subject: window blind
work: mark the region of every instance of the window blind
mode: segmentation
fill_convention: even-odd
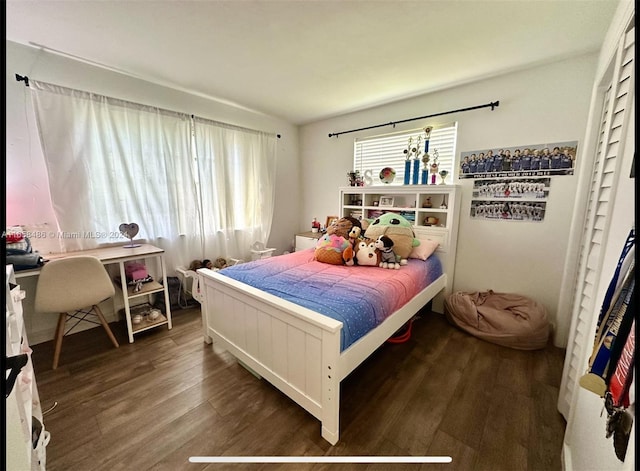
[[[424,141],[425,135],[424,128],[410,130],[358,139],[354,140],[354,169],[359,171],[362,176],[367,170],[371,170],[374,182],[378,182],[380,170],[388,166],[395,170],[396,176],[392,184],[402,185],[404,181],[404,172],[406,156],[404,152],[408,146],[409,137],[412,139],[412,146],[416,145],[418,137],[421,136],[421,150],[424,151]],[[453,175],[456,148],[457,122],[433,128],[429,139],[429,153],[431,158],[429,164],[433,163],[436,150],[438,157],[439,170],[447,169],[450,175]]]

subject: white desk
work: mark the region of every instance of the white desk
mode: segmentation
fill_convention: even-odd
[[[134,334],[163,325],[167,325],[168,329],[172,329],[172,321],[164,255],[164,250],[149,244],[142,244],[138,247],[128,248],[121,246],[116,246],[80,251],[57,254],[50,254],[45,257],[49,260],[54,260],[77,256],[89,255],[97,258],[105,265],[119,263],[120,279],[120,288],[122,289],[129,342],[134,343]],[[135,292],[133,287],[127,285],[125,271],[125,262],[129,261],[156,258],[162,277],[162,285],[156,281],[145,283],[140,291]],[[140,324],[133,324],[131,317],[130,300],[142,296],[148,296],[157,292],[164,292],[166,312],[154,321],[143,320]],[[17,271],[15,275],[16,279],[26,277],[39,275],[40,269]]]

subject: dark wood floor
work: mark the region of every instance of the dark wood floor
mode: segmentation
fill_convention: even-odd
[[[122,470],[305,469],[510,470],[561,470],[560,456],[565,423],[556,406],[565,350],[550,346],[545,350],[530,352],[512,350],[481,341],[450,326],[442,315],[427,313],[415,321],[411,341],[401,344],[385,344],[341,384],[341,440],[333,447],[320,437],[320,422],[266,382],[251,375],[226,352],[217,352],[202,340],[199,308],[174,312],[174,326],[171,331],[163,327],[137,335],[133,344],[129,344],[123,322],[111,324],[121,346],[115,350],[101,328],[66,336],[58,370],[51,370],[53,342],[33,346],[33,358],[42,406],[45,411],[57,401],[57,406],[44,416],[45,427],[52,433],[47,450],[47,470]],[[189,464],[189,456],[268,456],[354,456],[377,455],[452,456],[452,464]]]

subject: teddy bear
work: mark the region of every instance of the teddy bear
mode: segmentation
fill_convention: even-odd
[[[411,223],[401,215],[394,213],[386,213],[369,223],[365,230],[364,237],[375,240],[382,235],[389,237],[394,242],[393,249],[396,255],[400,257],[400,265],[407,265],[407,260],[413,248],[418,246],[420,242],[415,236]]]
[[[360,266],[379,266],[381,260],[380,251],[376,248],[374,239],[361,238],[356,246],[355,251],[355,257],[356,263]]]
[[[378,267],[384,268],[395,269],[399,269],[401,265],[398,262],[396,255],[393,248],[394,244],[393,240],[389,237],[384,235],[380,235],[376,240],[374,244],[376,248],[380,251],[381,255],[381,260]]]
[[[202,262],[201,260],[193,260],[190,264],[188,269],[192,271],[195,271],[203,267]]]
[[[213,265],[214,267],[215,268],[219,270],[227,267],[229,265],[228,264],[226,259],[222,257],[218,257],[215,261]]]

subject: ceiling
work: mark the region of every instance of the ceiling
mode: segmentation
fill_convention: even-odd
[[[37,46],[158,83],[224,101],[284,119],[295,124],[303,124],[536,65],[599,50],[619,0],[429,0],[415,1],[393,0],[237,0],[163,1],[145,0],[7,0],[6,39],[19,43]]]

